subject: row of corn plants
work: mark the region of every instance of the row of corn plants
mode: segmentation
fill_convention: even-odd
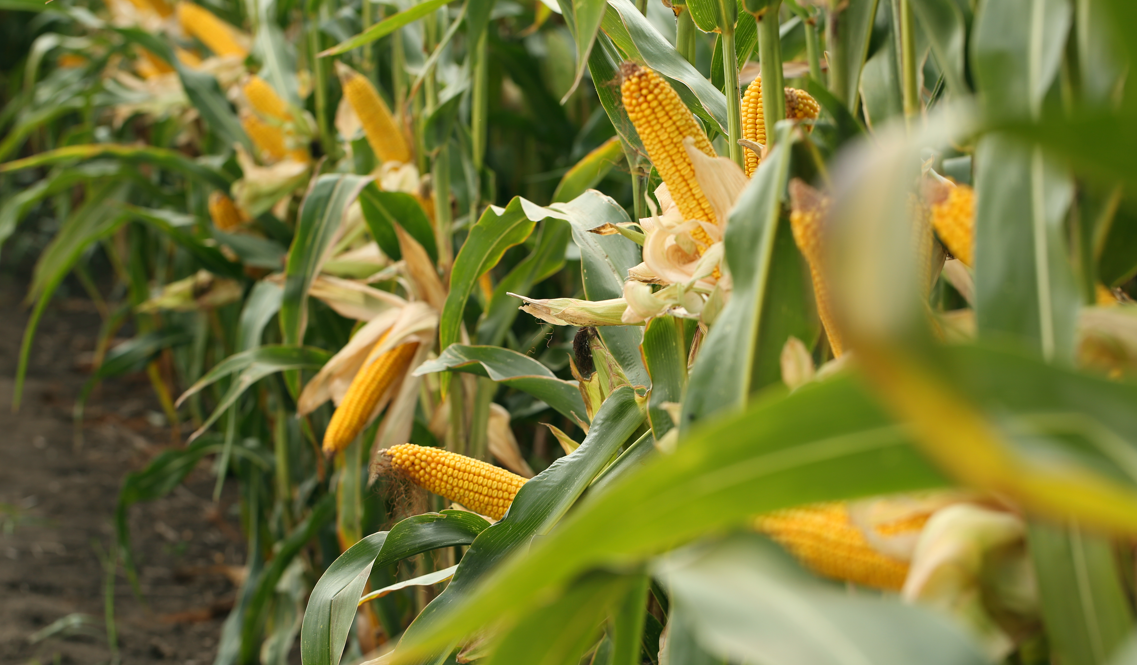
[[[128,526],[130,505],[166,494],[202,462],[238,484],[249,572],[220,638],[215,663],[343,663],[631,664],[771,663],[1127,663],[1134,659],[1137,414],[1137,202],[1137,99],[1126,80],[1137,54],[1127,36],[1137,12],[1127,0],[553,0],[192,2],[159,0],[0,0],[35,39],[6,80],[0,151],[0,242],[37,254],[15,396],[17,406],[37,323],[59,288],[85,289],[102,313],[94,370],[75,406],[77,446],[87,398],[103,378],[145,370],[172,431],[170,447],[124,480],[115,517],[118,572],[135,581]]]

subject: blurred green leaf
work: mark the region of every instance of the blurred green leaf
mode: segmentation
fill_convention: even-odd
[[[92,189],[83,204],[69,215],[58,232],[41,254],[34,267],[27,299],[36,303],[26,326],[20,350],[13,394],[13,410],[18,409],[36,329],[50,299],[67,274],[72,270],[83,254],[92,244],[110,235],[127,221],[128,217],[122,212],[121,203],[129,189],[127,184],[111,182]]]
[[[395,260],[401,259],[401,251],[393,225],[398,224],[425,249],[432,261],[437,261],[438,253],[435,235],[431,223],[421,205],[415,197],[407,193],[383,191],[372,181],[361,190],[359,197],[365,220],[374,237],[385,255]]]
[[[976,16],[971,45],[972,68],[982,101],[991,113],[1004,116],[1026,116],[1035,114],[1058,72],[1071,20],[1071,6],[1064,0],[1003,0],[999,2],[985,2]]]
[[[45,177],[32,185],[13,194],[0,203],[0,245],[7,241],[23,218],[41,201],[50,196],[66,190],[79,183],[98,183],[105,179],[115,179],[129,176],[122,165],[109,162],[92,162],[68,168],[55,169]]]
[[[959,98],[970,93],[965,77],[965,58],[966,24],[962,10],[955,0],[909,0],[915,16],[930,45],[932,54],[944,75],[950,91]]]
[[[449,0],[423,0],[423,1],[384,19],[356,36],[320,53],[319,57],[327,57],[341,54],[375,41],[403,27],[431,14],[447,4]]]
[[[26,158],[0,164],[0,173],[9,173],[25,169],[48,166],[60,163],[103,157],[114,157],[129,163],[138,163],[151,164],[161,168],[180,173],[216,187],[224,189],[228,187],[230,178],[221,172],[190,159],[179,152],[152,146],[141,146],[101,143],[99,144],[75,145],[63,147],[39,153]]]
[[[957,626],[927,610],[902,603],[898,598],[849,593],[844,588],[822,581],[799,567],[784,551],[758,535],[745,534],[706,546],[695,546],[660,559],[652,571],[667,588],[676,610],[689,622],[698,641],[708,650],[733,661],[831,665],[858,663],[925,663],[929,665],[981,665],[987,661],[977,647]]]
[[[593,48],[608,6],[606,0],[564,0],[559,3],[573,37],[576,48],[577,60],[573,83],[560,102],[565,103],[577,88],[589,63],[591,54]],[[569,196],[565,200],[573,198]]]
[[[576,198],[600,182],[623,157],[622,147],[619,137],[612,137],[590,152],[566,172],[558,184],[552,198],[552,202],[566,202]]]
[[[390,530],[369,535],[351,547],[333,562],[317,583],[308,601],[301,634],[301,654],[304,665],[338,665],[356,615],[357,605],[374,567],[383,567],[420,553],[444,547],[470,544],[489,525],[484,519],[470,512],[447,510],[440,513],[430,513],[409,517],[399,522]]]
[[[206,244],[185,228],[195,222],[194,218],[178,214],[167,210],[143,208],[129,205],[125,208],[133,217],[164,234],[194,257],[204,269],[221,276],[237,279],[243,279],[245,275],[242,266],[229,260],[215,247]]]
[[[587,422],[587,415],[581,395],[575,381],[566,381],[556,378],[554,374],[537,360],[511,350],[493,346],[471,346],[452,343],[437,359],[426,361],[414,371],[416,376],[445,371],[459,371],[487,377],[494,381],[532,395],[567,417],[578,422]]]
[[[272,317],[276,315],[281,306],[283,297],[283,288],[279,285],[269,281],[262,280],[257,282],[252,288],[246,298],[241,314],[237,332],[237,339],[235,347],[238,352],[250,351],[260,346],[263,333]]]
[[[851,111],[857,109],[861,74],[868,52],[870,38],[879,0],[849,0],[826,9],[830,26],[836,24],[835,39],[826,46],[829,53],[829,86],[834,95]]]
[[[670,414],[662,408],[665,403],[682,404],[687,387],[688,337],[685,323],[682,319],[666,316],[659,316],[650,320],[645,327],[642,348],[643,356],[650,379],[648,418],[655,440],[659,440],[674,427]]]

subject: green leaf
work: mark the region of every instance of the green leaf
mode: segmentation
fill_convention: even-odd
[[[29,157],[0,164],[0,173],[9,173],[29,168],[44,167],[61,163],[109,156],[134,164],[150,164],[166,170],[177,172],[219,188],[226,189],[230,181],[229,177],[218,171],[190,159],[179,152],[158,147],[125,145],[105,143],[67,146],[39,153]]]
[[[572,228],[573,238],[581,253],[582,280],[587,299],[595,302],[623,297],[623,285],[629,270],[642,262],[640,248],[632,241],[620,235],[601,236],[590,231],[595,228],[607,224],[617,225],[629,222],[626,212],[612,199],[593,189],[562,207]],[[596,329],[609,351],[618,362],[632,385],[648,386],[650,382],[639,349],[642,339],[642,329],[638,326],[604,326]]]
[[[276,372],[304,369],[317,369],[327,362],[331,354],[321,349],[284,345],[267,345],[232,355],[216,365],[178,399],[179,404],[204,388],[220,379],[239,372],[237,378],[233,381],[213,412],[191,437],[191,441],[201,436],[211,426],[234,404],[240,396],[259,380]]]
[[[608,6],[606,0],[570,0],[559,3],[573,36],[576,48],[577,60],[573,83],[561,99],[561,104],[565,103],[577,88],[590,61],[590,57]],[[554,200],[567,200],[573,198],[557,199],[554,195]]]
[[[118,205],[128,192],[128,185],[121,183],[108,183],[88,193],[86,201],[67,218],[55,236],[43,251],[35,266],[27,298],[36,302],[35,306],[26,326],[20,350],[13,395],[13,410],[18,409],[32,344],[39,321],[55,291],[83,254],[92,244],[110,235],[128,220]]]
[[[981,665],[988,662],[973,642],[957,626],[926,609],[902,603],[899,598],[866,594],[851,594],[843,587],[822,581],[799,567],[787,553],[758,535],[741,534],[712,545],[696,546],[657,561],[652,572],[667,588],[674,608],[690,623],[698,642],[710,651],[733,662],[769,662],[802,665],[842,665],[850,663],[925,663],[929,665]]]
[[[263,16],[258,20],[253,49],[254,57],[261,61],[262,67],[256,74],[268,82],[275,91],[291,106],[299,108],[302,104],[298,90],[297,70],[295,50],[283,33],[270,16]],[[264,6],[270,3],[259,3],[264,14]]]
[[[1106,538],[1085,533],[1075,527],[1064,528],[1040,523],[1031,523],[1028,529],[1028,547],[1043,594],[1052,594],[1057,602],[1042,602],[1042,613],[1053,652],[1062,655],[1063,662],[1072,665],[1100,665],[1108,662],[1131,632],[1133,614],[1121,581],[1112,543]]]
[[[535,541],[526,553],[505,560],[423,630],[405,636],[391,664],[409,663],[491,624],[500,625],[516,621],[537,604],[587,570],[607,566],[627,566],[703,535],[745,523],[755,514],[792,505],[941,486],[942,478],[911,448],[904,434],[868,399],[853,379],[836,379],[802,388],[787,398],[758,402],[743,412],[712,421],[684,441],[671,455],[659,455],[602,493],[590,495],[546,537]],[[589,436],[601,430],[594,422]]]
[[[318,177],[311,186],[300,209],[295,236],[289,252],[285,272],[284,296],[280,312],[280,320],[284,343],[294,345],[302,343],[306,326],[308,290],[318,271],[327,249],[339,226],[348,207],[356,198],[361,190],[370,180],[366,177],[342,174],[326,174]]]
[[[764,160],[731,212],[724,241],[726,262],[734,285],[731,297],[703,342],[691,374],[687,398],[683,405],[680,431],[686,433],[691,425],[718,412],[739,409],[745,404],[754,384],[753,372],[758,360],[769,360],[757,356],[760,337],[776,324],[775,308],[787,303],[771,302],[771,273],[775,258],[776,237],[790,230],[779,222],[793,144],[792,121],[777,125],[778,136],[774,142],[775,147]]]
[[[472,229],[456,258],[451,272],[450,289],[440,319],[439,330],[440,348],[444,350],[458,340],[463,314],[469,297],[480,276],[497,265],[506,250],[525,241],[531,233],[537,221],[548,216],[540,214],[545,210],[531,204],[528,206],[538,212],[530,216],[524,199],[516,196],[505,209],[489,206]],[[442,385],[448,385],[445,377]]]
[[[868,53],[869,42],[879,0],[850,0],[827,10],[830,29],[835,23],[836,31],[835,38],[826,46],[829,53],[829,86],[834,95],[852,112],[857,108],[861,73]]]
[[[437,359],[426,361],[414,371],[415,376],[448,371],[459,371],[487,377],[494,381],[527,393],[541,400],[571,420],[587,423],[587,413],[576,382],[561,380],[537,360],[511,350],[492,346],[474,346],[451,344]]]
[[[1119,286],[1137,275],[1137,235],[1137,214],[1123,206],[1117,211],[1101,251],[1098,268],[1100,278],[1103,283],[1111,287]]]
[[[229,248],[246,266],[264,268],[272,270],[279,270],[286,261],[287,247],[271,239],[236,233],[232,234],[226,233],[211,225],[209,231],[211,237],[219,243]]]
[[[1006,116],[1036,114],[1059,69],[1071,20],[1070,4],[1064,0],[1006,0],[999,2],[985,2],[977,14],[972,39],[972,66],[981,100],[991,113]]]
[[[106,378],[137,370],[164,349],[185,345],[192,341],[192,336],[181,328],[171,327],[159,331],[147,333],[131,339],[113,348],[102,363],[83,384],[77,397],[73,411],[77,435],[81,430],[83,414],[86,401],[94,387],[101,381]]]
[[[933,55],[946,80],[949,89],[957,98],[971,93],[964,74],[966,23],[962,10],[955,0],[908,0],[919,25],[927,37]]]
[[[655,440],[659,441],[674,426],[670,414],[662,408],[665,403],[682,404],[687,387],[688,337],[684,320],[661,315],[653,319],[645,326],[642,347],[643,356],[650,379],[648,417]]]
[[[687,0],[686,6],[694,23],[704,33],[719,33],[733,29],[736,16],[736,9],[735,0],[728,0],[724,3],[717,0]],[[728,8],[723,6],[729,4]]]
[[[245,275],[242,266],[229,260],[215,247],[207,245],[184,228],[196,222],[194,218],[166,210],[143,208],[127,205],[126,209],[133,217],[167,236],[194,257],[204,269],[221,276],[236,279],[243,279]]]
[[[647,599],[651,580],[645,573],[633,576],[623,597],[614,608],[611,633],[612,643],[611,665],[641,665],[641,645],[647,614]]]
[[[447,4],[449,0],[423,0],[423,1],[393,15],[373,25],[369,28],[356,36],[320,53],[319,57],[327,57],[341,54],[375,41],[434,12]]]
[[[640,56],[649,67],[668,78],[678,81],[688,88],[700,105],[717,124],[720,131],[726,134],[727,120],[727,108],[725,96],[675,50],[629,0],[609,0],[609,5],[615,10]]]
[[[735,28],[735,48],[737,62],[742,66],[749,60],[758,44],[758,35],[757,22],[752,14],[736,10],[738,14],[737,24]],[[715,87],[721,90],[724,88],[724,79],[722,41],[721,35],[716,41],[712,54],[711,69],[711,80]],[[785,28],[791,24],[787,23],[782,28],[781,34],[784,41],[787,32]]]
[[[128,176],[127,172],[121,165],[109,162],[94,162],[73,167],[57,169],[30,186],[13,193],[0,203],[0,246],[13,234],[22,219],[28,214],[37,203],[52,195],[68,189],[78,183],[97,183],[105,179],[116,179]]]
[[[612,137],[590,152],[566,172],[558,184],[552,198],[553,202],[566,202],[576,198],[599,183],[623,157],[622,147],[619,137]]]
[[[313,589],[304,616],[301,638],[301,654],[304,665],[338,665],[356,615],[357,605],[373,568],[387,566],[414,555],[443,547],[468,545],[489,525],[484,519],[470,512],[447,510],[440,513],[431,513],[410,517],[401,521],[390,530],[369,535],[351,547],[332,563]]]
[[[620,91],[619,61],[621,57],[608,34],[599,34],[588,60],[589,72],[599,100],[623,145],[630,167],[639,163],[638,155],[646,155],[646,151],[623,106]],[[618,19],[614,10],[608,10],[605,15],[605,19],[622,29],[623,25]]]
[[[455,635],[448,628],[447,617],[452,615],[451,607],[464,605],[486,574],[496,574],[503,560],[526,547],[537,536],[543,536],[567,513],[599,471],[609,462],[621,446],[643,422],[644,415],[637,404],[635,394],[630,388],[622,387],[613,392],[599,409],[585,439],[573,453],[559,459],[520,489],[505,517],[479,535],[463,558],[449,586],[423,610],[407,630],[400,644],[414,644],[421,635],[435,637],[441,632]],[[434,648],[443,649],[447,644],[444,640],[430,639]]]
[[[514,665],[522,663],[536,665],[578,665],[584,655],[597,641],[604,618],[626,595],[631,584],[631,578],[601,572],[588,575],[574,582],[564,594],[525,617],[496,642],[489,657],[485,661],[486,665]],[[634,661],[624,661],[639,664],[639,645],[637,641]]]
[[[275,544],[271,561],[262,573],[256,577],[253,593],[244,608],[241,635],[241,644],[239,662],[250,663],[254,661],[261,642],[260,638],[266,615],[264,610],[285,570],[301,549],[314,539],[323,527],[332,522],[336,513],[335,494],[325,494],[312,508],[311,513],[284,538]],[[251,579],[246,584],[255,582]]]
[[[283,298],[283,288],[279,285],[266,280],[261,280],[256,283],[246,297],[240,318],[237,333],[236,348],[238,352],[249,351],[260,346],[263,332],[270,320],[280,309]]]
[[[895,40],[889,38],[867,61],[862,71],[861,90],[865,120],[870,127],[883,128],[889,119],[903,117],[903,103],[901,85],[896,55]]]
[[[1065,246],[1064,223],[1074,193],[1071,178],[1036,149],[1026,148],[1004,137],[988,136],[980,141],[975,154],[976,212],[975,235],[975,309],[980,337],[1013,336],[1036,347],[1045,358],[1068,360],[1073,358],[1077,316],[1080,300]],[[1004,250],[1008,247],[1017,248],[1013,253]]]
[[[401,259],[401,251],[394,228],[395,223],[399,225],[425,249],[432,261],[437,261],[438,253],[434,230],[421,205],[415,197],[407,193],[382,191],[373,181],[361,190],[359,197],[365,220],[373,236],[385,254],[395,260]]]
[[[835,131],[835,137],[834,148],[839,147],[852,138],[860,136],[866,132],[865,128],[858,117],[851,113],[820,81],[808,76],[805,81],[805,89],[812,95],[834,123]]]

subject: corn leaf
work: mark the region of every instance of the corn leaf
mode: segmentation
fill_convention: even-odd
[[[301,344],[307,324],[307,304],[309,287],[315,277],[348,207],[370,179],[361,176],[338,174],[328,174],[317,177],[306,195],[300,211],[295,237],[289,251],[285,272],[284,298],[279,312],[283,339],[286,344]]]
[[[586,155],[578,162],[562,177],[552,197],[552,202],[566,202],[576,198],[599,183],[611,170],[618,163],[624,158],[619,137],[612,137]]]
[[[861,73],[868,54],[870,38],[879,0],[849,0],[837,5],[831,5],[827,11],[829,25],[836,25],[835,38],[826,46],[829,53],[829,89],[853,113],[858,106],[858,101]]]
[[[847,589],[822,581],[799,567],[788,554],[757,534],[740,534],[709,546],[694,546],[658,560],[653,566],[653,573],[668,590],[674,609],[690,623],[697,641],[706,649],[733,662],[793,663],[797,665],[846,665],[850,663],[925,663],[929,665],[981,665],[987,662],[975,643],[954,624],[926,609],[904,604],[897,597],[847,593]]]
[[[236,279],[244,279],[244,272],[242,266],[229,260],[215,247],[207,245],[189,231],[197,221],[196,218],[172,212],[167,210],[144,208],[129,205],[124,208],[136,219],[159,231],[168,237],[194,257],[204,269],[221,276]]]
[[[436,11],[447,4],[449,0],[424,0],[375,24],[363,32],[335,46],[320,53],[320,57],[339,55],[377,40]]]
[[[574,40],[577,58],[573,82],[571,86],[561,99],[563,105],[578,87],[589,62],[592,49],[600,32],[600,28],[607,9],[607,0],[557,0]]]
[[[494,381],[527,393],[543,401],[551,407],[571,420],[587,422],[587,413],[576,382],[561,380],[537,360],[511,350],[492,346],[473,346],[452,344],[436,359],[425,362],[414,371],[415,376],[421,376],[429,373],[458,371],[487,377]]]
[[[401,521],[390,530],[369,535],[351,547],[332,563],[316,585],[308,601],[301,634],[301,653],[304,665],[338,665],[357,612],[356,608],[372,569],[377,566],[381,568],[420,553],[444,547],[470,544],[488,525],[484,519],[470,512],[447,510],[440,513],[431,513],[410,517]]]
[[[954,0],[911,0],[912,11],[929,45],[936,62],[944,76],[949,89],[955,96],[965,96],[971,92],[965,77],[965,63],[966,20],[961,6]]]
[[[98,144],[73,145],[42,152],[29,157],[0,164],[0,173],[9,173],[27,169],[102,157],[113,157],[132,164],[142,163],[151,164],[163,169],[181,173],[187,176],[223,189],[227,188],[231,178],[221,172],[203,164],[192,160],[176,151],[150,146],[140,146],[100,143]]]
[[[684,320],[661,315],[649,321],[644,330],[642,350],[646,368],[650,378],[650,388],[648,405],[648,418],[655,440],[658,441],[675,426],[670,415],[662,406],[667,403],[682,404],[685,395],[688,381],[687,373],[689,330]]]

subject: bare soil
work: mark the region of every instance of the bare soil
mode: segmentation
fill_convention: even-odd
[[[0,663],[109,663],[115,657],[106,635],[107,578],[103,561],[114,541],[112,520],[118,492],[126,473],[143,468],[155,455],[173,444],[145,373],[111,379],[93,394],[88,406],[82,447],[74,445],[72,412],[73,402],[88,374],[82,368],[94,347],[101,320],[92,302],[84,299],[55,299],[42,321],[32,352],[22,407],[15,415],[10,408],[19,349],[28,312],[20,303],[26,292],[23,280],[0,276]],[[113,598],[118,655],[122,663],[170,663],[206,665],[214,660],[222,623],[233,601],[245,550],[236,515],[235,488],[227,485],[219,503],[212,500],[214,477],[205,461],[184,483],[165,498],[131,508],[132,549],[138,565],[143,601],[136,598],[120,566],[113,579]]]

